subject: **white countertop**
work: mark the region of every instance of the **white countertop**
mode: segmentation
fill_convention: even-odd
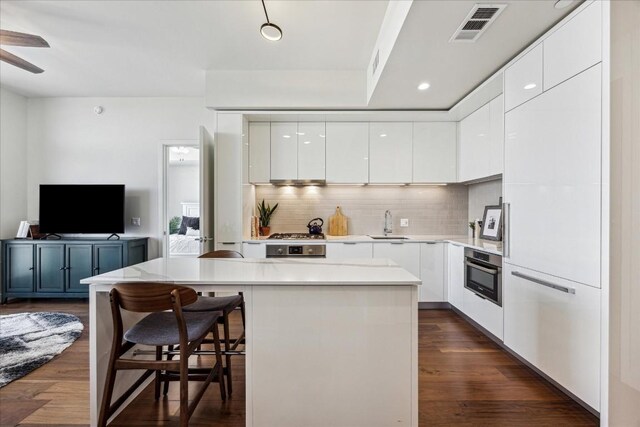
[[[479,239],[475,239],[467,236],[435,235],[396,235],[405,238],[396,240],[390,239],[374,239],[367,235],[330,236],[326,234],[326,239],[310,240],[269,240],[265,237],[254,239],[243,240],[247,243],[292,244],[311,244],[338,243],[345,242],[362,243],[366,242],[371,243],[397,242],[400,241],[410,243],[443,242],[451,243],[473,248],[502,256],[503,248],[501,241],[495,241]]]
[[[194,284],[227,285],[367,285],[421,285],[420,280],[392,261],[383,259],[357,259],[343,260],[321,259],[306,260],[287,258],[253,259],[210,259],[188,258],[159,258],[149,261],[81,280],[81,284],[99,284],[125,282],[164,281],[187,285]]]

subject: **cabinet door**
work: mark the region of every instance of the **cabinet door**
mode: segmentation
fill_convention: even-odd
[[[377,243],[373,244],[373,258],[384,258],[392,260],[415,276],[420,278],[420,244],[399,242],[386,242],[382,243]]]
[[[490,156],[487,173],[489,176],[494,175],[503,174],[504,170],[504,99],[503,94],[490,101]]]
[[[412,180],[412,134],[413,128],[412,123],[400,122],[372,122],[370,125],[370,154],[369,158],[370,174],[370,183],[410,183]]]
[[[243,233],[242,168],[242,147],[243,143],[242,130],[244,124],[242,114],[232,113],[218,113],[217,126],[217,141],[216,150],[217,154],[216,163],[215,210],[216,214],[214,218],[215,226],[215,243],[228,242],[241,242]],[[202,246],[203,253],[209,251],[213,245],[210,241],[205,241]]]
[[[465,288],[463,290],[463,304],[462,311],[477,323],[499,339],[503,341],[503,308],[479,296],[475,293]]]
[[[19,292],[29,293],[34,291],[34,246],[23,244],[6,244],[6,251],[5,265],[6,271],[6,290],[14,293]]]
[[[366,183],[369,181],[369,123],[328,122],[326,125],[326,179],[327,183],[336,183],[353,184]]]
[[[448,183],[457,181],[457,127],[455,122],[414,122],[413,127],[413,183]]]
[[[341,242],[339,243],[327,243],[326,248],[326,257],[330,259],[369,259],[373,257],[373,244],[364,242]]]
[[[107,244],[96,244],[94,247],[94,275],[107,273],[107,272],[118,269],[123,268],[123,249],[121,245]]]
[[[249,179],[251,183],[267,183],[270,181],[271,129],[269,122],[253,122],[249,124]]]
[[[601,61],[602,41],[602,2],[594,2],[544,40],[544,91],[556,85]]]
[[[599,394],[600,386],[600,290],[517,267],[505,265],[503,280],[504,302],[504,343],[510,348],[585,402],[598,411],[600,406]],[[574,289],[576,293],[568,293],[548,287],[534,281],[516,276],[512,273],[524,274],[535,279]]]
[[[508,68],[505,70],[504,81],[505,111],[508,111],[542,93],[543,89],[543,44],[540,43]]]
[[[88,292],[88,286],[80,284],[80,280],[93,276],[93,245],[89,244],[70,244],[66,246],[67,285],[65,290],[68,292]]]
[[[243,246],[242,253],[245,258],[266,258],[266,243],[249,242],[245,242],[242,246]]]
[[[43,244],[41,245],[36,245],[36,262],[37,292],[65,292],[65,287],[66,266],[65,259],[65,244]]]
[[[490,104],[486,104],[475,112],[463,119],[460,123],[459,167],[458,171],[459,175],[459,180],[463,182],[482,178],[490,175],[489,171],[491,159],[491,109]]]
[[[446,301],[445,294],[445,270],[444,243],[420,243],[421,257],[420,263],[422,284],[419,289],[419,301],[424,302],[442,302]]]
[[[505,114],[506,131],[504,188],[505,202],[510,203],[509,256],[506,262],[593,286],[600,287],[601,167],[601,71],[599,64],[544,93],[535,99]]]
[[[298,156],[297,131],[297,123],[293,122],[271,122],[271,145],[270,149],[271,153],[271,180],[297,180]]]
[[[464,279],[465,270],[464,261],[464,247],[459,245],[448,243],[448,272],[449,278],[448,282],[449,290],[448,295],[449,303],[451,304],[463,312],[463,301]]]
[[[300,122],[298,125],[297,137],[298,135],[298,170],[297,179],[302,180],[325,180],[325,149],[326,131],[324,122]]]

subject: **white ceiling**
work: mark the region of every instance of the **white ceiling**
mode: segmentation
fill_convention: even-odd
[[[491,4],[491,1],[456,0],[452,1],[414,1],[369,103],[369,108],[438,109],[448,109],[476,87],[573,9],[581,2],[576,2],[570,7],[559,10],[554,8],[555,0],[502,0],[495,3],[509,4],[493,23],[475,43],[450,43],[449,39],[476,3]],[[430,82],[431,88],[425,91],[418,91],[417,86],[422,81]]]
[[[7,46],[6,49],[46,70],[42,75],[34,75],[4,63],[0,67],[0,83],[27,96],[204,96],[205,70],[306,69],[322,70],[329,69],[354,70],[366,68],[387,6],[387,1],[287,1],[265,0],[270,19],[283,29],[284,37],[279,43],[268,42],[260,36],[259,27],[266,20],[259,0],[233,1],[19,1],[1,0],[0,5],[0,28],[40,35],[50,43],[51,49],[24,48]]]

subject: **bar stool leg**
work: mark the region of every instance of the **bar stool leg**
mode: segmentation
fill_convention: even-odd
[[[216,363],[219,367],[218,372],[218,379],[220,390],[221,398],[223,401],[226,400],[226,396],[224,366],[222,361],[220,341],[219,333],[218,328],[218,324],[216,323],[213,328],[214,346],[215,351],[216,355]]]
[[[224,321],[223,324],[224,330],[225,352],[227,376],[227,386],[229,397],[232,393],[231,362],[231,356],[229,352],[231,349],[230,339],[229,322],[229,312],[225,310],[223,313],[223,317]]]
[[[161,370],[156,370],[155,373],[155,389],[154,394],[155,400],[158,400],[160,396],[161,378]],[[155,360],[158,361],[162,360],[162,351],[163,347],[161,346],[156,346],[156,356]]]
[[[116,359],[115,354],[115,350],[112,350],[106,376],[102,402],[99,415],[98,422],[98,427],[105,427],[108,421],[113,391],[115,382],[116,372],[115,365]]]
[[[167,379],[165,379],[163,391],[163,395],[165,396],[168,394],[169,386],[169,380]],[[173,351],[174,346],[173,345],[169,345],[168,348],[168,350],[169,352]],[[171,360],[173,359],[173,355],[172,354],[168,354],[167,356],[167,360]]]
[[[179,363],[180,363],[180,427],[188,427],[189,421],[189,411],[188,388],[188,357],[181,357]],[[182,346],[180,346],[181,350],[182,350]],[[181,356],[183,352],[181,351]]]

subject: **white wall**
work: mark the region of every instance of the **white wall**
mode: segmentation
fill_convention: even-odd
[[[15,237],[20,220],[27,220],[27,184],[27,99],[4,88],[0,88],[0,238],[4,239]]]
[[[492,205],[498,205],[500,197],[502,197],[502,179],[468,185],[469,202],[468,221],[470,222],[476,219],[483,220],[484,210],[485,206]],[[471,233],[470,228],[468,233]]]
[[[118,183],[126,186],[126,235],[152,237],[148,256],[155,257],[159,254],[160,232],[160,209],[159,205],[161,152],[160,145],[162,140],[198,140],[200,124],[214,130],[214,114],[205,109],[203,98],[41,98],[28,100],[28,155],[29,161],[27,187],[29,218],[37,218],[39,184],[49,183],[58,184]],[[135,227],[130,225],[130,217],[141,217],[141,227]],[[98,104],[105,109],[101,115],[95,114],[93,110]]]
[[[189,165],[185,166],[181,165],[172,164],[168,166],[167,188],[167,199],[168,218],[170,219],[175,216],[182,216],[182,207],[181,203],[186,202],[195,203],[199,202],[200,193],[199,188],[199,167],[196,165]]]

